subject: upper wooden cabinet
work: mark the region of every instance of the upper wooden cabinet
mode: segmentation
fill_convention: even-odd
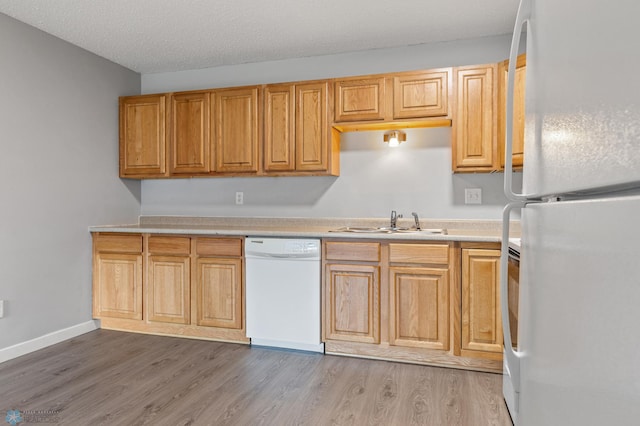
[[[362,122],[379,122],[390,123],[396,120],[402,120],[401,127],[426,127],[424,123],[410,121],[417,119],[431,119],[435,117],[446,117],[450,116],[449,105],[449,99],[451,76],[451,68],[424,71],[388,74],[362,77],[355,77],[335,80],[335,123]],[[364,123],[361,129],[350,126],[337,126],[348,130],[371,130],[386,127],[377,125],[367,127]],[[441,121],[434,125],[444,125]]]
[[[170,112],[170,171],[171,175],[206,173],[211,172],[210,143],[210,96],[209,92],[172,94]]]
[[[506,98],[508,71],[508,60],[497,64],[455,68],[454,72],[456,101],[452,136],[453,172],[486,172],[503,171],[505,162]],[[526,56],[522,54],[517,58],[514,92],[513,131],[513,151],[512,160],[514,169],[522,169],[524,162],[525,81],[526,65]]]
[[[354,78],[335,80],[335,122],[359,121],[374,120],[384,120],[386,117],[385,77],[381,76],[372,78]]]
[[[512,161],[513,168],[522,168],[524,161],[524,144],[525,110],[526,60],[526,54],[518,55],[515,71],[514,92]],[[504,153],[506,126],[506,105],[507,85],[509,61],[507,60],[498,64],[499,91],[498,96],[498,142],[500,157],[500,163],[501,169],[504,169],[505,161]]]
[[[330,132],[329,127],[328,107],[329,85],[326,81],[317,83],[296,85],[295,91],[296,95],[296,170],[305,171],[322,171],[327,170],[329,165],[328,142]]]
[[[126,178],[157,177],[167,176],[166,157],[166,95],[146,95],[142,96],[121,97],[119,101],[119,111],[120,129],[119,133],[120,145],[120,177]]]
[[[265,102],[264,170],[267,174],[289,172],[323,174],[337,174],[339,166],[338,153],[339,147],[334,145],[331,134],[329,113],[330,83],[326,81],[305,83],[270,85],[265,87]]]
[[[265,129],[264,138],[265,145],[264,154],[265,171],[295,171],[295,85],[287,84],[280,85],[270,85],[265,87],[264,94],[265,105],[264,114],[265,118],[264,125]]]
[[[432,117],[449,116],[448,104],[449,94],[450,69],[425,72],[402,74],[393,77],[393,118],[398,119]]]
[[[255,86],[244,88],[217,90],[211,93],[215,100],[215,111],[212,118],[212,127],[215,133],[215,172],[258,172],[259,168],[262,131],[260,87]]]
[[[497,130],[496,116],[497,112],[497,90],[496,79],[497,67],[494,63],[487,65],[455,68],[454,77],[456,81],[455,100],[455,110],[452,137],[452,166],[454,171],[465,172],[494,171],[498,166],[498,152],[496,144]]]
[[[252,175],[256,176],[339,175],[340,133],[345,131],[401,129],[452,125],[452,168],[454,172],[492,172],[504,169],[505,94],[507,63],[503,63],[353,77],[319,81],[308,81],[271,85],[216,89],[120,98],[120,176],[131,178]],[[514,119],[514,169],[523,165],[525,58],[522,54],[517,62]]]

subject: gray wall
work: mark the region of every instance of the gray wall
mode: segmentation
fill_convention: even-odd
[[[88,225],[136,222],[140,209],[140,184],[118,179],[118,133],[117,100],[120,95],[139,93],[140,75],[0,14],[0,193],[3,199],[0,214],[0,299],[6,300],[5,318],[0,319],[0,349],[91,320],[91,242]]]
[[[502,194],[502,174],[451,174],[451,128],[409,130],[406,143],[395,149],[388,148],[382,141],[382,132],[355,132],[342,134],[341,177],[275,178],[236,178],[149,180],[142,183],[142,215],[263,216],[277,216],[386,217],[392,208],[407,215],[413,210],[426,218],[501,219],[501,209],[507,201]],[[142,92],[149,93],[292,81],[497,62],[506,58],[509,52],[510,35],[479,39],[358,52],[345,54],[230,66],[170,73],[148,74],[142,76]],[[483,204],[479,206],[463,205],[465,187],[483,188]],[[245,205],[234,205],[235,191],[244,191]]]

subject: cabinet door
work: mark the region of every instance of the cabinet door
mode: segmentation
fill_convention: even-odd
[[[148,321],[190,324],[190,258],[182,256],[149,256],[147,289]]]
[[[94,258],[94,286],[93,305],[94,317],[99,318],[106,317],[142,320],[142,254],[97,253]]]
[[[404,74],[394,77],[394,87],[393,100],[394,106],[393,119],[446,116],[450,114],[448,108],[450,70],[440,70],[442,71],[420,73]]]
[[[328,82],[296,85],[296,110],[295,114],[296,126],[295,138],[296,154],[296,171],[323,171],[328,170]]]
[[[243,325],[242,302],[243,298],[242,289],[242,259],[209,258],[198,258],[197,263],[198,274],[196,286],[197,290],[197,325],[237,329],[241,329]]]
[[[379,325],[380,321],[380,302],[379,267],[371,265],[353,265],[327,264],[325,274],[325,335],[327,339],[343,340],[356,342],[379,343],[380,339]]]
[[[211,94],[215,99],[215,105],[214,122],[212,126],[215,130],[215,163],[217,172],[257,172],[259,164],[260,131],[261,125],[259,101],[260,91],[258,87],[218,90]]]
[[[165,95],[150,95],[146,96],[123,97],[119,99],[120,139],[120,177],[150,177],[166,175],[165,107]]]
[[[273,85],[265,87],[265,163],[264,167],[265,171],[293,171],[295,167],[295,94],[294,85],[284,84],[286,85]]]
[[[499,265],[500,251],[487,249],[462,249],[462,350],[466,350],[492,352],[502,354],[503,343],[499,291]]]
[[[521,54],[517,59],[515,75],[514,90],[513,129],[512,162],[514,168],[519,168],[523,166],[524,154],[525,100],[526,72],[526,54]],[[504,154],[506,123],[506,95],[509,60],[499,63],[498,71],[499,77],[499,112],[498,121],[499,125],[498,134],[498,144],[500,148],[500,163],[502,168],[504,168],[505,162]]]
[[[448,269],[415,267],[390,267],[390,344],[394,345],[443,350],[449,350],[449,288]]]
[[[374,120],[383,120],[385,117],[385,77],[379,77],[377,78],[336,80],[335,85],[335,122],[365,121]]]
[[[496,87],[494,83],[496,71],[496,65],[456,68],[456,101],[455,114],[453,122],[453,171],[491,171],[498,169],[497,154],[497,125],[495,121],[496,107]]]
[[[210,119],[210,98],[208,92],[197,93],[175,94],[171,96],[170,120],[171,126],[171,161],[170,174],[179,174],[208,173],[210,169],[210,137],[209,133]]]

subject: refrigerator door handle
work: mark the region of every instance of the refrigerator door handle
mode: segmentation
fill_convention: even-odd
[[[512,162],[513,146],[513,113],[515,77],[517,59],[522,29],[525,24],[527,25],[527,32],[531,33],[531,25],[529,25],[529,21],[531,13],[531,0],[521,0],[518,10],[512,40],[509,59],[507,87],[506,110],[505,158],[504,183],[504,192],[506,197],[512,201],[519,201],[526,200],[528,197],[521,193],[515,193],[512,186],[513,170]]]
[[[520,389],[520,363],[521,353],[513,349],[509,317],[508,286],[508,270],[509,248],[510,214],[513,209],[521,209],[527,204],[523,202],[514,202],[506,205],[503,211],[502,242],[501,247],[500,270],[500,300],[504,345],[504,351],[505,357],[504,362],[507,366],[513,387],[515,392],[519,393]]]

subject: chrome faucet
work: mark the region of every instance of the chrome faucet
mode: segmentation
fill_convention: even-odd
[[[397,219],[404,217],[401,215],[403,214],[397,215],[397,214],[395,210],[392,210],[391,212],[390,223],[390,228],[393,229],[397,229]]]
[[[411,212],[412,216],[414,217],[415,225],[416,230],[420,230],[421,229],[418,214],[415,212]]]

